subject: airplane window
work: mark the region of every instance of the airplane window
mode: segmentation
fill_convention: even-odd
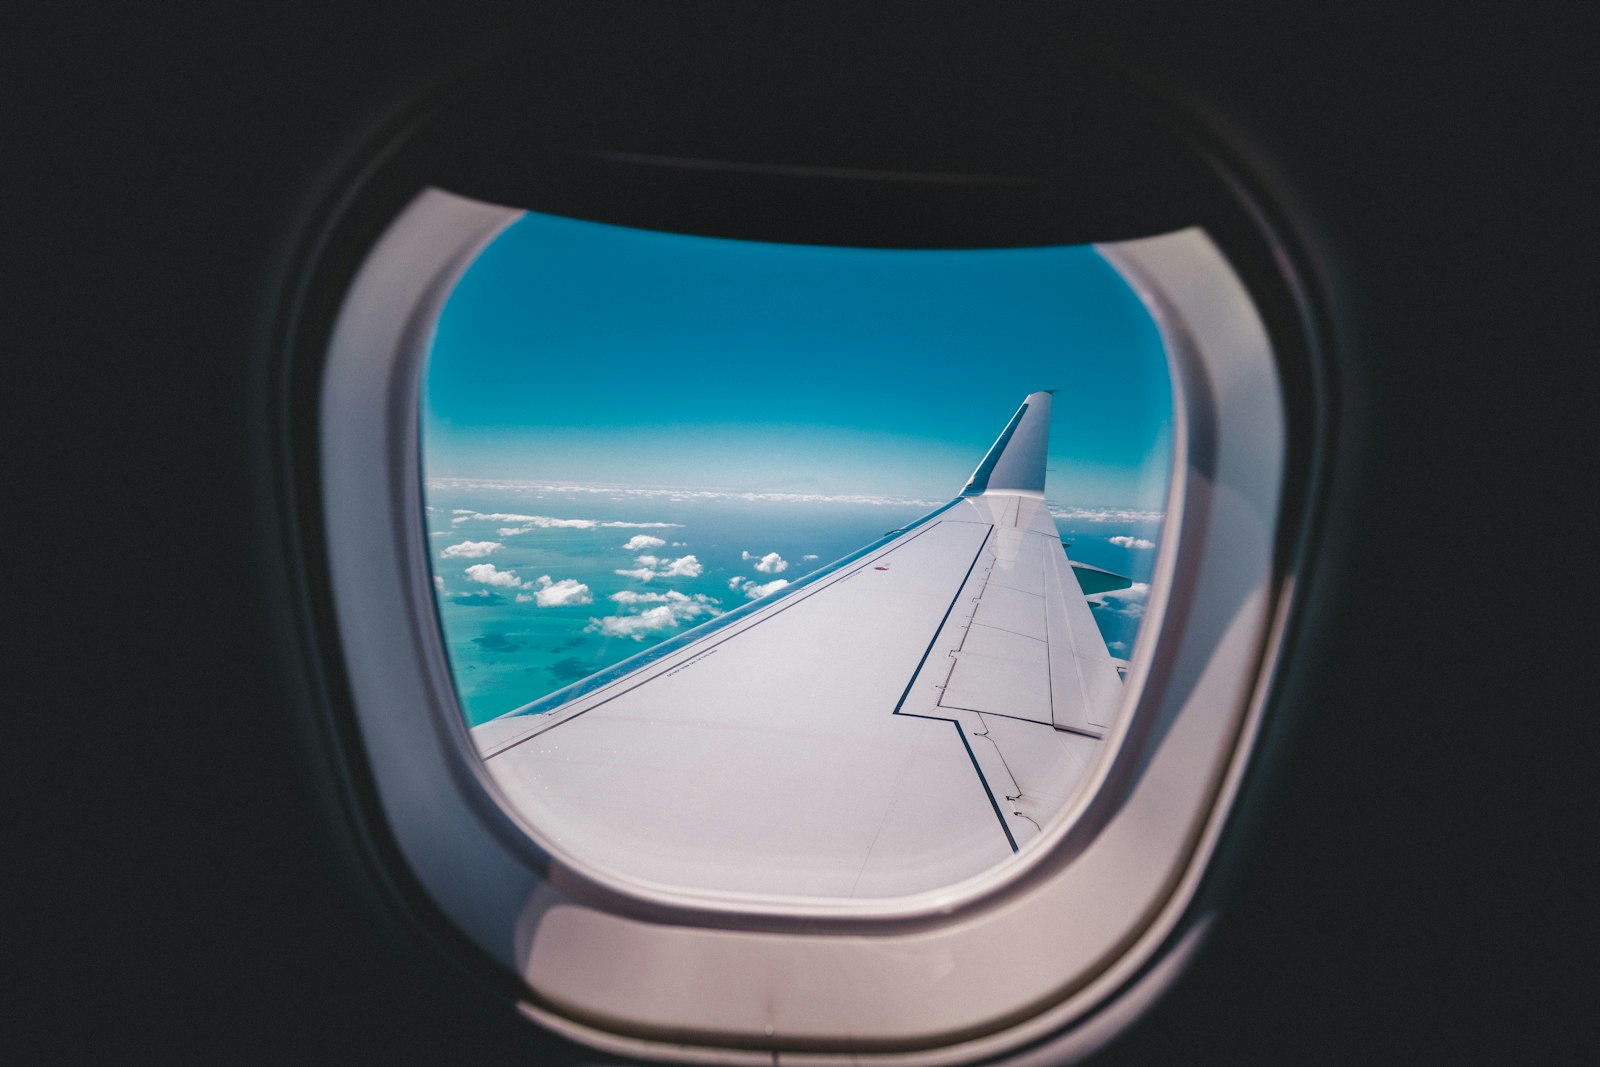
[[[520,983],[519,1010],[542,1028],[619,1056],[701,1062],[935,1051],[941,1062],[982,1062],[1046,1039],[1053,1049],[1093,1047],[1106,1005],[1136,1005],[1171,979],[1206,928],[1193,906],[1258,729],[1293,572],[1282,565],[1287,418],[1274,349],[1255,301],[1216,242],[1200,227],[1095,245],[945,249],[793,245],[579,222],[425,188],[369,248],[332,326],[321,384],[319,459],[330,593],[354,730],[381,823],[411,884],[485,966]]]
[[[964,250],[911,250],[789,245],[648,231],[529,212],[504,227],[459,276],[436,318],[420,390],[422,500],[437,611],[461,716],[500,794],[547,847],[624,883],[786,898],[884,898],[937,890],[977,876],[1041,841],[1109,751],[1163,542],[1173,463],[1173,389],[1163,333],[1136,288],[1094,245]]]

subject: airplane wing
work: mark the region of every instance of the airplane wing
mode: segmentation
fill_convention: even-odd
[[[1042,496],[1052,395],[1029,394],[956,500],[846,558],[602,674],[473,730],[480,753],[502,794],[553,843],[618,876],[671,886],[811,897],[886,897],[942,887],[991,867],[1029,841],[1073,793],[1121,703],[1122,685]]]

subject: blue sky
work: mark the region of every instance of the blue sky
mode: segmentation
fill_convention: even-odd
[[[1169,459],[1170,389],[1157,330],[1135,295],[1090,247],[916,252],[781,245],[657,233],[530,213],[503,233],[469,268],[440,316],[424,387],[424,464],[429,477],[527,479],[766,492],[871,493],[946,499],[958,490],[1024,396],[1035,389],[1056,388],[1048,495],[1061,503],[1162,509]]]

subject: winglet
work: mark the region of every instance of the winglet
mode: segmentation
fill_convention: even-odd
[[[1022,492],[1043,494],[1046,470],[1046,459],[1053,390],[1030,393],[989,450],[961,492],[961,496],[976,496],[988,492]]]

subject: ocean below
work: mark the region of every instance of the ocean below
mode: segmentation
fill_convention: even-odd
[[[439,620],[463,714],[469,727],[505,714],[793,581],[928,513],[946,500],[689,490],[434,478],[426,483],[425,504]],[[1128,658],[1137,636],[1163,522],[1158,513],[1051,503],[1070,558],[1127,576],[1136,583],[1130,590],[1092,597],[1093,613],[1113,656]]]

